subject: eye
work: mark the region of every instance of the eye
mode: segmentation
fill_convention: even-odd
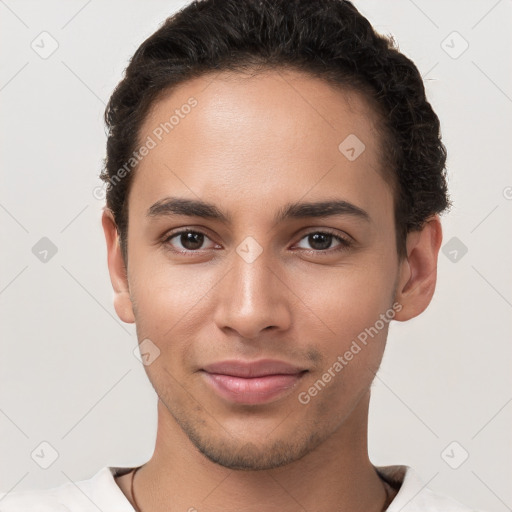
[[[311,250],[315,252],[327,252],[327,250],[333,249],[333,251],[343,250],[353,245],[349,239],[333,233],[321,231],[316,231],[308,234],[302,238],[299,247],[311,252]],[[311,248],[305,247],[300,247],[301,242],[304,241],[309,244]],[[337,242],[338,245],[332,246],[333,242]]]
[[[170,249],[181,253],[192,252],[196,252],[202,249],[208,249],[208,247],[202,247],[206,240],[209,240],[214,246],[218,246],[209,239],[207,235],[201,232],[187,229],[177,232],[165,237],[163,241],[164,245],[172,247]]]
[[[202,250],[213,249],[221,247],[210,239],[206,234],[200,231],[189,229],[185,229],[169,234],[163,238],[162,244],[167,248],[176,253],[185,254],[189,254],[198,253]],[[326,231],[315,231],[305,235],[296,247],[307,252],[332,254],[332,252],[341,251],[349,248],[352,244],[351,239]],[[210,246],[204,246],[207,241],[210,241]],[[304,243],[308,243],[310,247],[303,247]]]

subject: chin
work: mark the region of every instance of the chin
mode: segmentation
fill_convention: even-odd
[[[186,421],[180,421],[175,418],[183,431],[198,451],[212,462],[232,470],[239,470],[252,471],[273,469],[284,466],[299,460],[319,446],[324,439],[317,431],[305,432],[295,429],[293,433],[281,431],[279,437],[273,437],[268,429],[265,436],[261,436],[262,442],[255,441],[255,436],[249,432],[245,435],[236,438],[218,424],[214,427],[204,423],[193,423]],[[212,432],[212,428],[218,428],[217,436]]]
[[[313,450],[321,442],[315,433],[310,438],[296,442],[281,440],[270,441],[263,446],[257,445],[249,441],[242,444],[231,442],[214,443],[209,440],[192,441],[199,451],[212,462],[233,470],[253,471],[275,469],[289,464],[299,460]]]

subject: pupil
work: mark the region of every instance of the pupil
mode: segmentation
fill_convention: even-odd
[[[317,250],[327,249],[330,247],[332,239],[332,235],[328,234],[317,233],[309,235],[309,242],[312,247]]]
[[[203,242],[204,235],[200,233],[189,232],[181,235],[181,242],[184,247],[189,250],[192,250],[200,248]]]

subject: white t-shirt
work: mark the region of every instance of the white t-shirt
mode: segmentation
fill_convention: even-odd
[[[69,482],[50,489],[20,491],[0,494],[0,512],[99,512],[135,512],[133,508],[115,481],[114,476],[129,472],[132,468],[116,466],[107,466],[99,470],[92,478],[73,483]],[[378,473],[392,486],[399,490],[393,501],[388,508],[386,512],[476,512],[457,501],[429,490],[410,466],[375,466]]]

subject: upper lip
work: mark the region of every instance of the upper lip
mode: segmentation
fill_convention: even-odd
[[[220,374],[237,377],[248,378],[260,377],[272,375],[281,375],[286,374],[291,375],[303,372],[306,369],[278,360],[265,359],[256,361],[228,360],[210,364],[202,368],[206,372],[214,374]]]

